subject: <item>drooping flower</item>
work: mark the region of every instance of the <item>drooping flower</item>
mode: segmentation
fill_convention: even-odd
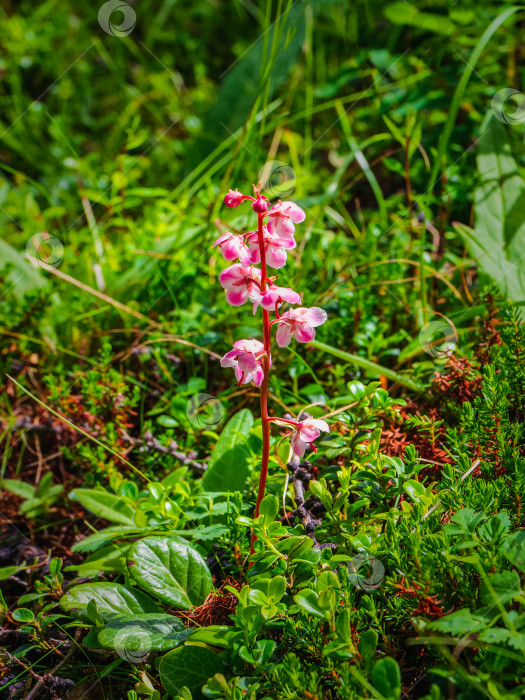
[[[268,211],[268,219],[267,226],[270,233],[275,234],[282,238],[293,238],[295,228],[293,224],[302,222],[306,219],[306,214],[299,206],[292,202],[286,201],[282,202],[280,201]]]
[[[307,444],[309,444],[315,453],[317,449],[313,442],[320,436],[321,432],[329,432],[329,425],[323,420],[309,417],[298,424],[291,438],[291,445],[293,450],[296,455],[302,458],[306,450]]]
[[[254,314],[260,304],[265,310],[271,311],[275,311],[276,304],[281,305],[285,302],[292,304],[301,304],[301,298],[299,294],[290,288],[282,287],[271,284],[264,293],[261,293],[260,297],[254,304]]]
[[[233,367],[239,384],[244,384],[253,381],[258,388],[262,383],[264,379],[264,370],[260,359],[265,352],[263,343],[254,339],[249,340],[245,339],[234,342],[233,349],[224,355],[220,362],[222,367]]]
[[[224,196],[224,202],[228,207],[233,208],[237,208],[240,203],[247,199],[254,199],[248,195],[244,195],[237,190],[239,189],[233,190],[230,189],[228,193]]]
[[[322,325],[327,320],[327,315],[325,311],[318,307],[300,307],[287,310],[278,320],[278,329],[276,335],[276,339],[279,347],[285,347],[289,345],[293,336],[298,342],[307,343],[314,339],[316,334],[315,327]]]
[[[257,198],[252,204],[253,209],[256,213],[260,214],[264,214],[268,210],[269,200],[264,195],[257,194]]]
[[[250,266],[246,266],[240,263],[236,263],[222,271],[219,276],[220,285],[226,290],[226,298],[229,303],[234,306],[240,306],[249,300],[254,302],[259,298],[260,294],[261,270]]]
[[[215,241],[212,247],[219,245],[224,258],[229,261],[239,259],[240,262],[245,265],[249,265],[251,261],[251,253],[245,244],[242,236],[226,232]]]
[[[267,227],[263,226],[263,233],[264,247],[267,265],[275,269],[280,269],[286,264],[287,256],[287,250],[292,249],[296,247],[296,243],[293,237],[289,238],[283,238],[276,234],[274,235],[270,234]],[[261,260],[260,249],[257,232],[253,232],[248,237],[249,248],[251,253],[251,261],[258,264]]]

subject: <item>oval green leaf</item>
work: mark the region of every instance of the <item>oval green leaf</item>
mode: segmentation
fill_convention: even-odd
[[[75,613],[82,619],[89,619],[87,613],[87,607],[90,601],[95,601],[98,610],[103,620],[107,621],[119,615],[150,613],[162,613],[160,609],[148,595],[137,589],[128,587],[121,584],[109,582],[101,582],[97,583],[87,583],[76,586],[63,595],[59,602],[60,607],[66,612]]]
[[[212,585],[212,578],[205,561],[197,551],[187,544],[163,537],[148,537],[136,542],[131,549],[128,570],[136,582],[146,591],[153,594],[162,601],[179,608],[185,609],[202,604],[210,592]]]
[[[222,664],[214,652],[203,646],[185,645],[168,653],[161,659],[159,667],[161,681],[166,691],[172,695],[177,695],[182,688],[186,687],[191,691],[201,688],[207,681],[211,677],[222,670]]]
[[[151,651],[168,651],[182,644],[191,633],[192,629],[186,629],[182,621],[173,615],[144,613],[139,615],[124,615],[113,618],[103,629],[98,632],[97,639],[102,648],[113,649],[129,660],[133,658],[144,658]]]

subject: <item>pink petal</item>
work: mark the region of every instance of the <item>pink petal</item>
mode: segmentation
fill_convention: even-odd
[[[228,289],[235,283],[245,278],[249,273],[248,268],[245,268],[242,264],[237,263],[225,269],[220,273],[219,277],[219,281],[223,288]]]
[[[226,233],[222,235],[213,243],[212,247],[214,247],[217,245],[219,245],[228,240],[231,234],[230,235],[227,231]]]
[[[304,422],[306,423],[314,425],[314,426],[320,430],[320,431],[329,432],[330,429],[328,425],[324,420],[320,419],[317,419],[309,418]]]
[[[314,426],[310,426],[303,423],[302,427],[300,428],[299,433],[300,438],[306,442],[312,442],[318,438],[320,434],[320,432],[318,428]]]
[[[298,205],[293,202],[286,201],[282,203],[283,212],[295,223],[301,223],[305,220],[306,216],[305,212]]]
[[[302,320],[307,321],[311,325],[315,327],[323,324],[327,319],[327,313],[322,309],[318,307],[310,307],[302,316]]]
[[[301,298],[299,294],[293,290],[289,288],[283,287],[276,287],[279,297],[284,301],[294,304],[301,304]]]
[[[286,249],[285,251],[283,248],[276,247],[269,245],[266,252],[266,261],[268,265],[275,269],[279,269],[285,266],[287,257]]]
[[[249,294],[248,290],[246,286],[242,286],[242,287],[231,289],[226,292],[226,298],[229,303],[234,306],[240,306],[244,304],[249,298]]]
[[[243,341],[245,351],[251,353],[256,354],[260,353],[264,351],[264,344],[256,339],[252,339]]]
[[[238,365],[241,370],[245,372],[250,372],[256,369],[258,363],[253,354],[249,353],[242,353],[238,359]]]
[[[291,439],[291,445],[294,452],[297,456],[301,458],[304,456],[306,449],[306,444],[295,432]]]
[[[288,324],[284,323],[279,323],[276,335],[276,340],[279,347],[286,347],[290,344],[292,335],[291,328]]]
[[[237,363],[236,359],[238,352],[236,349],[230,351],[223,356],[220,361],[221,367],[234,367]]]
[[[298,342],[307,343],[312,341],[315,337],[316,333],[314,328],[308,325],[298,324],[294,327],[292,334]]]
[[[259,364],[257,368],[253,373],[253,380],[256,386],[259,388],[264,380],[264,371],[261,365]]]

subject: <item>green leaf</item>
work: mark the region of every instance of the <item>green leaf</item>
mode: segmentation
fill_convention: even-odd
[[[479,528],[479,536],[486,540],[490,543],[495,544],[501,540],[509,531],[511,526],[511,522],[510,518],[506,512],[500,512],[489,518],[489,520],[482,524]]]
[[[34,615],[32,611],[26,608],[18,608],[12,613],[12,617],[15,621],[20,622],[26,623],[34,621]]]
[[[239,631],[232,627],[224,625],[212,625],[206,627],[196,628],[192,628],[189,641],[214,646],[227,648],[236,636],[243,635]]]
[[[145,614],[119,616],[111,619],[105,627],[98,632],[97,638],[102,648],[113,649],[129,660],[134,656],[141,658],[145,657],[150,651],[166,651],[175,648],[184,642],[191,633],[192,629],[186,629],[182,621],[173,615],[143,613]]]
[[[4,580],[9,578],[14,575],[25,567],[26,564],[24,560],[23,564],[4,567],[0,568],[0,580]]]
[[[456,636],[460,636],[473,633],[478,631],[484,627],[485,623],[473,617],[468,608],[465,608],[445,616],[428,624],[429,628]]]
[[[169,652],[161,660],[159,665],[160,677],[162,684],[167,692],[172,695],[177,695],[182,688],[186,687],[191,691],[201,688],[207,680],[223,669],[222,664],[214,652],[205,647],[186,644],[182,647]]]
[[[504,572],[495,573],[484,580],[480,590],[481,599],[487,605],[492,605],[497,602],[504,604],[514,599],[522,594],[519,575],[516,571],[502,571]]]
[[[130,526],[135,525],[135,509],[131,501],[127,498],[110,493],[106,491],[91,489],[77,489],[69,494],[70,498],[78,502],[97,516],[108,520]]]
[[[80,576],[96,575],[103,572],[111,572],[115,571],[122,572],[126,571],[126,556],[131,545],[130,543],[125,543],[121,544],[113,544],[100,549],[85,559],[83,563],[79,565],[71,565],[65,568],[65,571],[74,571]]]
[[[503,543],[501,548],[505,556],[511,564],[517,568],[523,573],[525,573],[525,530],[520,530],[507,537]]]
[[[120,615],[150,613],[158,613],[162,612],[150,597],[143,592],[135,588],[131,588],[121,584],[109,582],[100,582],[96,583],[87,583],[75,586],[60,598],[59,604],[65,612],[74,613],[82,619],[88,619],[87,612],[88,603],[92,600],[96,602],[98,610],[102,618],[106,621]]]
[[[148,537],[134,543],[129,555],[128,570],[136,582],[143,588],[163,601],[179,608],[185,609],[202,604],[210,592],[212,584],[211,574],[204,560],[198,552],[189,545],[165,537]]]
[[[273,522],[279,510],[279,503],[277,497],[271,494],[266,495],[260,503],[259,515],[264,517],[264,525],[267,527]]]
[[[248,409],[242,409],[228,422],[221,434],[215,446],[202,481],[202,486],[205,491],[223,492],[228,491],[243,491],[249,474],[249,458],[251,453],[247,444],[247,437],[253,425],[254,420],[253,415]]]
[[[368,661],[372,660],[375,654],[378,640],[378,635],[375,630],[370,628],[362,634],[358,645],[359,651],[365,663]]]
[[[415,503],[420,503],[422,499],[426,496],[426,491],[424,486],[419,482],[415,480],[411,479],[403,483],[403,489]]]
[[[518,165],[512,155],[506,126],[490,111],[482,126],[482,133],[479,140],[477,161],[480,183],[475,192],[476,227],[474,231],[464,226],[455,226],[469,243],[471,252],[485,272],[492,278],[503,294],[517,302],[525,301],[525,270],[523,265],[519,264],[525,247],[525,184],[519,173]]]
[[[129,537],[143,533],[143,529],[136,526],[111,526],[100,531],[88,536],[82,540],[73,545],[72,551],[77,552],[87,552],[94,551],[105,545],[109,545],[115,539],[119,539],[123,537]]]
[[[13,292],[17,297],[22,298],[25,293],[36,289],[48,286],[47,280],[43,277],[38,268],[26,260],[21,253],[4,240],[0,239],[0,270],[2,270],[6,264],[12,265],[12,269],[7,276],[7,280],[11,281],[13,285]]]
[[[424,31],[430,31],[438,34],[449,35],[454,31],[455,26],[446,16],[438,14],[423,12],[406,2],[399,1],[387,5],[384,9],[384,14],[387,19],[393,23],[398,24],[412,26]]]
[[[385,657],[374,664],[372,671],[372,682],[375,688],[382,694],[384,698],[393,699],[398,699],[401,695],[401,676],[398,664],[395,660],[389,657]]]
[[[313,590],[305,589],[294,595],[294,601],[308,614],[321,619],[329,619],[330,616],[330,612],[320,608],[318,604],[318,596]]]
[[[1,484],[3,488],[20,497],[26,499],[31,499],[35,494],[36,490],[34,486],[26,482],[14,479],[4,479]]]
[[[486,518],[483,512],[474,513],[476,512],[472,509],[461,509],[451,517],[451,523],[446,524],[443,529],[446,535],[469,535],[475,532],[476,529],[480,522]]]

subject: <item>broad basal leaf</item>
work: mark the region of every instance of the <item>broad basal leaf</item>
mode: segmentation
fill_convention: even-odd
[[[153,594],[161,600],[176,607],[185,609],[202,604],[210,592],[212,584],[211,574],[204,560],[198,552],[189,545],[165,537],[148,537],[134,543],[129,555],[128,569],[135,581],[146,591]]]
[[[70,498],[79,502],[86,508],[96,515],[107,520],[129,526],[136,525],[135,520],[135,509],[131,501],[124,497],[113,494],[106,491],[91,489],[77,489],[70,494]]]
[[[165,651],[175,648],[184,642],[192,630],[186,629],[182,621],[174,615],[142,613],[144,614],[119,616],[110,620],[106,626],[98,632],[97,637],[100,647],[113,649],[119,653],[130,656],[144,656],[151,651]]]
[[[516,162],[512,155],[507,133],[508,128],[490,112],[484,122],[479,140],[477,161],[480,183],[475,192],[475,202],[476,224],[474,231],[465,226],[457,226],[458,231],[469,241],[469,246],[473,256],[486,273],[490,276],[505,296],[517,302],[525,301],[525,266],[522,259],[525,249],[525,184],[519,173]]]
[[[202,481],[204,490],[217,492],[234,491],[243,491],[249,474],[249,465],[248,461],[250,453],[247,443],[247,437],[254,421],[252,413],[247,409],[243,409],[233,416],[225,427],[216,444]]]
[[[222,670],[222,664],[214,652],[203,646],[185,645],[168,653],[161,659],[159,667],[161,681],[166,691],[172,695],[177,695],[182,688],[186,687],[191,691],[201,688],[209,678]]]
[[[74,613],[83,619],[88,619],[87,612],[87,607],[90,601],[94,601],[103,620],[109,620],[120,615],[150,613],[162,613],[160,609],[149,596],[140,590],[116,583],[108,582],[99,582],[95,583],[87,583],[75,586],[60,598],[59,604],[65,612]]]

